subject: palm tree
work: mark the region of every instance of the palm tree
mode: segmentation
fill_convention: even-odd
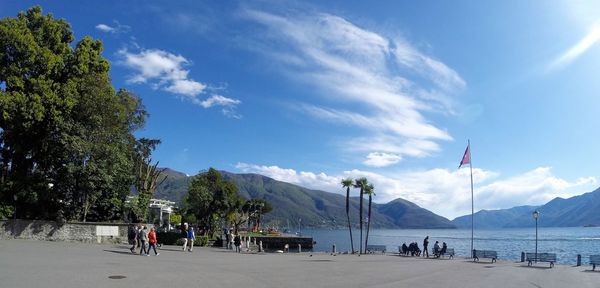
[[[372,204],[372,196],[376,194],[374,192],[374,188],[373,184],[368,184],[365,188],[365,193],[369,195],[368,213],[367,220],[367,231],[365,241],[365,250],[367,249],[370,227],[371,218]]]
[[[349,207],[350,193],[350,189],[353,185],[353,180],[349,178],[341,180],[341,183],[344,188],[347,188],[346,195],[346,210],[348,226],[350,235],[351,247],[352,255],[355,252],[353,244],[353,239],[351,226],[349,214]]]
[[[364,177],[360,178],[355,180],[354,188],[360,188],[359,216],[360,228],[360,233],[359,250],[359,254],[362,254],[363,251],[362,246],[362,242],[363,236],[362,238],[363,226],[363,198],[364,190],[368,183],[367,179]]]

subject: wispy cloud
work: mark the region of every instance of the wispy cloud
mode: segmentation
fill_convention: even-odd
[[[116,34],[123,33],[128,33],[131,29],[131,27],[127,25],[123,25],[121,24],[117,21],[113,21],[113,26],[110,26],[106,24],[101,23],[95,26],[96,29],[103,32],[108,33]]]
[[[562,54],[549,65],[548,70],[551,71],[559,69],[569,64],[575,60],[583,54],[593,46],[600,38],[600,24],[596,22],[591,28],[587,35],[583,38],[577,43]]]
[[[241,13],[243,18],[258,24],[265,33],[255,33],[259,38],[252,41],[261,47],[255,49],[278,62],[292,77],[318,89],[327,101],[342,105],[345,109],[327,107],[313,103],[301,105],[300,110],[319,119],[360,128],[363,138],[376,139],[381,143],[376,150],[371,146],[355,146],[353,150],[366,156],[363,162],[385,166],[395,164],[405,156],[426,156],[439,150],[438,141],[452,139],[448,132],[434,124],[424,116],[423,112],[439,112],[453,115],[453,101],[451,96],[465,89],[466,84],[459,74],[442,62],[421,52],[405,39],[387,36],[361,27],[343,18],[331,14],[300,12],[281,14],[244,8]],[[376,161],[373,155],[388,155],[395,154],[395,161]],[[425,148],[414,144],[426,142]]]
[[[127,79],[128,83],[148,83],[155,89],[161,89],[182,96],[193,103],[205,108],[210,108],[214,106],[226,106],[221,110],[225,116],[238,119],[242,117],[235,112],[235,106],[241,103],[239,100],[225,97],[220,95],[213,95],[206,99],[201,99],[200,96],[208,93],[211,89],[207,84],[194,80],[189,77],[189,70],[185,67],[191,65],[191,61],[181,55],[177,55],[163,50],[155,49],[142,49],[138,52],[131,52],[124,48],[117,53],[121,58],[121,64],[136,72]]]
[[[402,198],[413,202],[442,216],[452,218],[470,213],[471,201],[469,173],[467,169],[452,170],[442,169],[434,169],[418,171],[404,171],[396,173],[392,176],[356,169],[343,172],[337,175],[328,175],[324,173],[305,172],[287,168],[243,163],[238,163],[235,168],[247,173],[258,173],[282,181],[313,189],[342,194],[346,192],[340,186],[341,179],[365,177],[374,184],[376,192],[375,201],[379,203],[384,203],[398,198]],[[507,208],[520,205],[537,205],[542,204],[556,197],[571,197],[593,188],[597,181],[594,177],[584,177],[571,181],[554,176],[549,167],[540,167],[519,175],[500,179],[500,174],[496,172],[477,168],[473,169],[473,178],[475,185],[475,210]]]
[[[240,100],[229,98],[219,95],[212,95],[211,97],[199,102],[199,106],[200,105],[205,108],[208,108],[216,106],[222,107],[221,111],[226,117],[232,118],[241,119],[242,116],[236,112],[236,108],[241,102]]]

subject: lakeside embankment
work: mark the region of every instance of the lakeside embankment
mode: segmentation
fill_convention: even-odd
[[[184,252],[177,246],[165,246],[160,251],[160,255],[147,257],[131,254],[126,245],[115,245],[19,240],[1,240],[0,247],[0,281],[3,287],[42,287],[46,288],[105,287],[290,287],[437,287],[451,288],[496,287],[597,287],[600,282],[600,272],[592,272],[590,266],[575,267],[567,265],[558,265],[549,269],[547,263],[540,263],[534,267],[529,267],[524,263],[501,261],[494,263],[484,261],[476,263],[462,258],[447,260],[401,257],[393,255],[331,255],[323,253],[255,254],[238,253],[220,248],[197,248],[192,252]]]

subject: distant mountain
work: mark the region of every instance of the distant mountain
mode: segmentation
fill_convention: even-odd
[[[509,209],[495,210],[483,210],[474,214],[476,228],[492,228],[515,227],[531,227],[536,224],[532,217],[532,212],[537,209],[541,215],[538,221],[538,225],[544,227],[563,227],[584,226],[593,225],[600,226],[600,190],[600,188],[594,191],[566,199],[558,197],[541,206],[520,206]],[[453,219],[452,223],[459,227],[470,227],[471,223],[470,214]]]
[[[525,215],[530,215],[539,206],[519,206],[508,209],[494,210],[482,210],[474,213],[474,219],[475,227],[481,229],[500,228],[513,226]],[[465,215],[452,220],[452,223],[461,228],[471,228],[471,215]]]
[[[291,229],[295,229],[300,225],[304,227],[346,227],[345,196],[338,194],[304,188],[296,185],[275,180],[268,177],[256,174],[238,174],[222,171],[223,178],[233,181],[238,188],[238,193],[247,199],[254,198],[265,199],[273,204],[274,210],[265,216],[264,222],[285,227],[289,224]],[[385,204],[373,204],[371,228],[456,228],[448,219],[437,215],[410,202],[402,199],[398,199]],[[155,196],[171,200],[179,203],[187,191],[189,177],[178,177],[171,169],[168,179],[158,187]],[[359,201],[358,197],[353,197],[350,202],[351,210],[351,220],[357,227]],[[365,201],[364,217],[367,217],[367,201]],[[356,196],[356,190],[352,191]]]
[[[158,180],[159,184],[166,176],[166,178],[156,189],[154,197],[160,199],[166,199],[175,202],[179,204],[187,192],[188,186],[189,177],[184,173],[167,168],[160,168],[165,169],[161,175]]]

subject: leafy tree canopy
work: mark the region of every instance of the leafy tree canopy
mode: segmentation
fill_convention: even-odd
[[[41,7],[37,6],[20,13],[14,18],[0,19],[0,206],[12,206],[16,194],[18,218],[81,220],[96,220],[101,221],[119,219],[122,215],[124,201],[134,180],[133,173],[136,140],[132,133],[144,125],[147,114],[140,100],[136,95],[124,90],[115,91],[108,75],[110,65],[102,55],[102,42],[86,36],[73,46],[74,36],[69,23],[62,19],[55,19],[52,14],[43,15]]]

